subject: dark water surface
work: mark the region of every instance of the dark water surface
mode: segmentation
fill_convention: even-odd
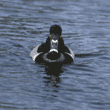
[[[110,0],[0,0],[0,110],[13,110],[17,109],[26,110],[65,110],[110,110]],[[32,49],[37,45],[45,41],[48,35],[50,26],[54,24],[58,24],[62,26],[63,32],[62,36],[65,40],[65,44],[73,50],[76,56],[74,63],[69,65],[63,65],[61,69],[56,69],[52,71],[44,65],[39,65],[34,63],[31,59],[29,55]]]

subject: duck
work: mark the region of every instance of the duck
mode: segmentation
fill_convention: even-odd
[[[75,56],[72,50],[65,45],[64,42],[63,38],[61,37],[62,31],[62,27],[61,29],[60,25],[55,25],[57,24],[53,25],[50,28],[50,35],[49,33],[47,40],[46,38],[46,42],[38,45],[31,51],[30,55],[33,61],[39,63],[50,63],[48,64],[57,63],[64,63],[62,64],[72,63],[74,60]]]

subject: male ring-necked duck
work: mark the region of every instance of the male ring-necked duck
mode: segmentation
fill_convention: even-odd
[[[62,30],[60,26],[58,25],[54,25],[50,27],[50,34],[47,39],[46,42],[37,46],[31,51],[30,56],[32,57],[33,61],[35,61],[39,63],[53,63],[57,62],[61,63],[59,62],[64,63],[70,63],[74,61],[74,55],[73,51],[69,48],[67,48],[64,44],[64,42],[61,36],[62,32]]]

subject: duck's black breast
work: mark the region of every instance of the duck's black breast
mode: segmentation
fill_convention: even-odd
[[[70,53],[53,53],[55,52],[48,53],[50,52],[45,53],[39,52],[41,53],[36,53],[36,56],[35,54],[33,58],[32,56],[33,60],[34,61],[38,63],[62,63],[67,64],[73,62],[74,57],[73,59],[69,54]]]
[[[62,63],[69,63],[73,62],[74,58],[74,54],[73,53],[70,49],[65,46],[63,40],[60,39],[60,43],[58,44],[59,46],[58,45],[59,49],[58,47],[58,53],[54,51],[50,52],[50,39],[47,39],[46,43],[44,43],[35,47],[32,51],[30,55],[32,57],[33,61],[36,61],[38,63],[55,63],[55,62],[59,63],[57,62]]]

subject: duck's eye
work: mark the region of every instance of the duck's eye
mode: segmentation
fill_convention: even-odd
[[[48,36],[51,37],[51,35]]]
[[[58,45],[58,40],[53,40],[52,38],[51,43],[52,48],[56,48]]]

